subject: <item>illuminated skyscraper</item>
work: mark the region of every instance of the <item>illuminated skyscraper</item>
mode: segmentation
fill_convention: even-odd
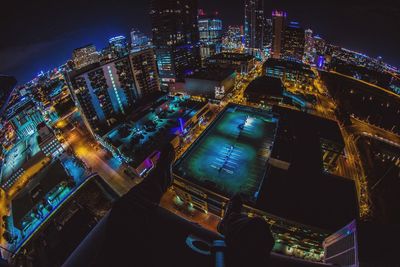
[[[244,27],[245,39],[246,43],[246,47],[252,49],[262,49],[264,43],[263,38],[264,40],[264,25],[265,21],[264,12],[264,0],[245,0],[245,8]]]
[[[315,35],[313,38],[314,45],[314,49],[317,56],[320,56],[325,54],[327,46],[326,45],[326,41],[318,35]]]
[[[132,29],[131,32],[131,40],[132,48],[144,47],[148,45],[149,43],[149,39],[146,35],[142,33],[138,30],[136,29]]]
[[[303,28],[301,28],[298,22],[290,22],[288,26],[286,28],[284,32],[282,55],[285,59],[286,59],[298,61],[302,61],[304,52],[305,38],[305,33]]]
[[[75,69],[79,69],[86,66],[94,63],[99,62],[99,55],[97,51],[96,52],[96,48],[93,44],[89,44],[89,45],[74,49],[73,52],[72,59],[74,63],[74,67]]]
[[[313,32],[311,29],[307,29],[306,31],[305,29],[305,42],[303,60],[304,62],[309,64],[312,63],[315,57],[314,52],[314,45]]]
[[[272,57],[278,59],[281,57],[283,41],[285,27],[286,21],[286,16],[287,16],[286,12],[280,11],[276,11],[276,10],[272,12],[272,50],[271,48]]]
[[[114,57],[119,57],[123,56],[129,52],[127,41],[125,36],[117,36],[109,39],[109,44],[110,50]]]
[[[152,25],[153,39],[153,44],[156,49],[158,67],[160,76],[163,83],[173,82],[177,80],[181,80],[188,74],[192,73],[199,66],[199,51],[198,47],[199,37],[197,23],[197,0],[152,0],[150,13]]]
[[[238,49],[243,47],[244,41],[243,26],[228,26],[228,29],[222,40],[224,50],[229,50],[227,51]]]
[[[156,92],[160,91],[160,86],[157,68],[156,58],[153,49],[148,48],[146,49],[141,49],[140,51],[136,51],[130,55],[130,60],[136,83],[137,91],[139,97],[146,97]]]
[[[327,42],[318,35],[316,35],[313,37],[314,47],[313,52],[314,58],[314,62],[317,66],[317,67],[321,68],[324,66],[325,62],[325,55],[327,47],[326,43]]]
[[[211,17],[205,17],[199,18],[198,22],[199,36],[200,41],[206,43],[219,43],[221,42],[222,34],[222,20],[213,16],[209,16]]]
[[[217,13],[212,16],[206,16],[203,11],[201,16],[198,21],[198,26],[200,42],[201,46],[200,47],[200,55],[203,62],[208,57],[217,53],[221,52],[222,40],[222,20],[216,17]]]
[[[160,90],[154,53],[152,49],[147,49],[136,52],[114,60],[88,70],[72,72],[69,75],[71,83],[71,91],[75,101],[83,116],[85,123],[92,133],[103,134],[120,119],[131,112],[136,105],[138,99]]]
[[[263,41],[264,43],[264,47],[266,47],[270,48],[272,44],[272,20],[269,18],[265,18],[264,23],[264,37]]]

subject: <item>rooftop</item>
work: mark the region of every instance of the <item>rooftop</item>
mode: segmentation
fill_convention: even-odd
[[[1,167],[1,184],[2,186],[6,184],[11,176],[19,170],[27,162],[40,152],[40,148],[37,140],[38,134],[34,132],[34,134],[22,140],[16,144],[6,153],[5,158]]]
[[[46,195],[62,182],[67,180],[69,176],[60,161],[57,161],[46,167],[38,174],[33,177],[30,181],[18,194],[12,201],[13,219],[14,223],[17,227],[21,225],[23,219],[38,203],[42,201],[43,197]]]
[[[299,62],[288,60],[270,58],[265,61],[263,68],[270,67],[276,68],[277,67],[293,70],[300,71],[309,74],[310,76],[314,76],[314,74],[311,69],[310,66]]]
[[[284,131],[288,133],[287,136],[292,139],[292,143],[297,143],[298,147],[303,147],[299,151],[306,151],[302,149],[307,149],[309,158],[313,150],[316,154],[313,158],[321,158],[320,142],[323,140],[334,143],[339,146],[344,147],[344,141],[339,127],[336,121],[331,120],[309,114],[304,112],[300,112],[291,109],[278,106],[273,106],[273,112],[279,117],[280,121],[278,128],[278,131]],[[277,150],[276,153],[286,153],[281,150]],[[288,145],[288,149],[293,150],[292,145]],[[320,160],[314,162],[320,162]]]
[[[177,97],[171,98],[164,98],[157,107],[145,110],[141,116],[130,122],[120,125],[105,135],[104,139],[111,144],[135,166],[141,163],[153,152],[161,148],[167,143],[171,141],[181,130],[181,125],[196,114],[206,103],[195,101],[185,98]]]
[[[355,185],[352,180],[336,176],[321,172],[317,172],[309,170],[292,165],[287,171],[268,165],[268,170],[260,191],[260,196],[256,204],[256,208],[289,220],[319,228],[325,230],[334,231],[358,216],[357,205],[357,198]],[[303,152],[303,157],[308,157]]]
[[[278,97],[282,98],[283,97],[283,93],[284,87],[281,80],[282,79],[265,76],[261,76],[250,82],[245,91],[246,98],[247,97],[259,99],[265,99],[271,97]]]
[[[5,114],[6,118],[9,120],[16,115],[19,114],[25,110],[27,110],[31,109],[35,107],[35,105],[31,99],[29,99],[25,96],[18,99],[17,98],[17,102],[13,103],[13,105],[8,106],[6,111]]]
[[[336,230],[357,216],[357,202],[355,185],[352,180],[334,176],[323,171],[321,146],[320,138],[324,137],[334,142],[342,140],[337,135],[338,126],[332,121],[322,122],[323,119],[301,112],[278,107],[272,109],[272,112],[258,109],[230,104],[217,118],[175,164],[172,172],[180,178],[228,198],[237,193],[243,193],[246,201],[256,208],[278,216],[287,219],[326,230]],[[291,163],[286,169],[273,166],[269,161],[272,157]]]
[[[193,74],[187,77],[187,78],[192,79],[213,80],[211,81],[222,81],[234,74],[234,70],[233,69],[221,68],[205,68],[207,69],[202,69],[193,73]]]
[[[89,232],[97,223],[111,208],[113,201],[117,199],[116,193],[104,182],[100,176],[94,176],[89,179],[62,203],[58,209],[51,215],[51,219],[47,220],[32,236],[19,250],[30,257],[35,259],[35,265],[42,266],[47,265],[56,266],[60,266],[64,261],[81,242]],[[27,257],[15,257],[22,260]],[[25,261],[21,266],[28,265]]]
[[[242,53],[227,52],[223,52],[211,56],[207,59],[212,60],[219,60],[223,59],[232,60],[243,61],[247,61],[255,58],[254,57],[254,56],[248,54]]]
[[[269,156],[269,150],[272,145],[274,137],[276,124],[272,115],[265,111],[248,107],[233,105],[229,105],[219,116],[213,123],[176,163],[173,169],[174,173],[181,177],[227,197],[231,197],[236,193],[241,193],[245,195],[248,201],[254,202],[257,199],[260,187],[264,178],[265,166]]]
[[[257,204],[258,208],[279,216],[326,230],[336,230],[351,220],[357,217],[357,200],[354,181],[325,173],[322,166],[321,138],[343,146],[343,140],[339,128],[336,122],[301,112],[285,108],[274,106],[273,111],[278,118],[277,132],[272,152],[271,157],[280,159],[289,162],[290,166],[287,170],[276,167],[269,164],[264,184],[260,193],[260,198]],[[281,201],[284,196],[285,200]]]

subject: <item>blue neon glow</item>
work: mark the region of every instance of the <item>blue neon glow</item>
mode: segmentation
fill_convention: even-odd
[[[179,122],[180,130],[183,135],[184,132],[184,123],[182,118],[179,118],[178,120]]]
[[[324,61],[325,61],[323,56],[319,56],[318,61],[318,65],[317,63],[318,68],[322,68],[324,65]]]

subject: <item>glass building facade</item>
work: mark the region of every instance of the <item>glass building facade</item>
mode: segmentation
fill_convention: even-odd
[[[152,25],[153,41],[156,51],[158,68],[161,80],[166,83],[181,80],[188,74],[194,71],[198,66],[200,62],[199,53],[199,38],[197,22],[197,0],[183,0],[179,1],[165,0],[152,0],[150,14]]]
[[[70,73],[71,87],[74,98],[84,117],[86,124],[93,133],[102,133],[117,122],[122,117],[130,113],[134,108],[138,99],[160,90],[154,53],[152,49],[146,49],[128,55],[81,73]]]

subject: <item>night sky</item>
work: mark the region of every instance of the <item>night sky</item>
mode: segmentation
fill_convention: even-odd
[[[94,43],[98,49],[103,48],[110,37],[122,34],[128,36],[131,28],[135,27],[150,35],[149,4],[147,0],[135,1],[103,0],[91,1],[84,0],[54,1],[41,0],[31,1],[14,0],[5,2],[11,7],[0,7],[0,72],[16,76],[20,84],[29,80],[42,70],[46,71],[63,63],[70,57],[73,49],[89,43]],[[310,28],[332,43],[373,56],[382,56],[384,61],[396,66],[400,66],[400,55],[399,51],[400,37],[400,4],[399,0],[361,1],[334,1],[322,0],[318,1],[302,0],[265,0],[265,9],[268,15],[273,9],[282,9],[288,12],[289,19],[299,21],[304,28]],[[206,11],[218,11],[223,21],[224,26],[235,24],[243,24],[243,0],[199,0],[199,7]]]

